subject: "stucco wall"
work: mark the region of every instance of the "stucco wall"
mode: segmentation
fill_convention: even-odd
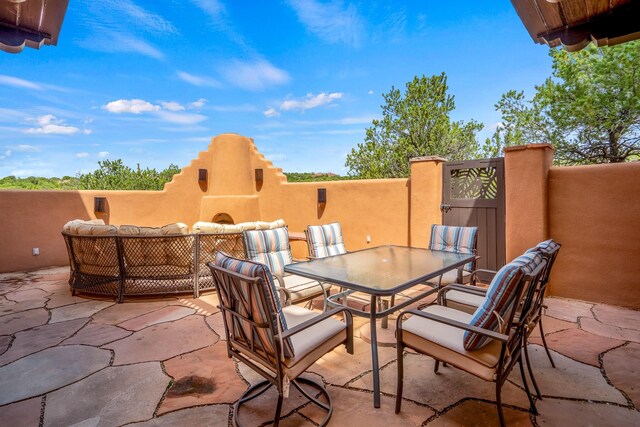
[[[354,250],[373,245],[391,243],[405,245],[409,243],[410,225],[410,185],[408,179],[346,181],[314,183],[287,183],[281,169],[275,167],[258,152],[252,140],[235,134],[224,134],[213,138],[208,150],[201,153],[160,191],[0,191],[0,272],[27,270],[47,266],[68,264],[65,246],[60,233],[63,224],[74,218],[88,219],[101,218],[111,224],[133,224],[149,226],[159,226],[173,222],[183,222],[190,226],[198,220],[211,221],[216,214],[227,213],[236,222],[284,218],[292,231],[303,231],[307,225],[338,221],[342,224],[348,249]],[[428,193],[427,199],[434,198],[433,191],[439,192],[440,179],[428,183],[429,178],[421,177],[420,193]],[[96,196],[107,197],[107,213],[98,215],[93,212],[93,201]],[[439,221],[438,217],[431,218],[423,209],[416,226],[428,227],[430,223]],[[294,257],[306,257],[306,243],[293,242]],[[323,206],[317,205],[317,188],[327,188],[327,203]],[[205,184],[198,182],[198,170],[202,168],[208,170],[208,180]],[[255,183],[255,168],[263,169],[263,183]],[[34,246],[40,249],[40,256],[32,256]],[[421,198],[414,190],[413,198]]]
[[[551,293],[558,296],[606,303],[640,309],[640,162],[630,163],[572,167],[552,167],[549,174],[549,235],[563,245],[551,278]]]

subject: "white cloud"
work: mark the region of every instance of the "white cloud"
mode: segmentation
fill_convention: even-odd
[[[20,152],[36,152],[40,151],[39,148],[31,145],[22,144],[14,147],[15,151]]]
[[[207,117],[203,115],[199,114],[185,113],[177,113],[161,110],[156,112],[157,116],[162,120],[166,122],[184,125],[194,125],[203,121],[207,119]]]
[[[85,152],[80,152],[75,154],[75,156],[78,158],[85,158],[89,156],[89,153]]]
[[[50,114],[37,117],[35,120],[39,127],[35,128],[29,128],[24,131],[24,133],[31,134],[43,134],[72,135],[81,131],[78,127],[63,125],[64,121],[57,118]],[[86,134],[91,133],[91,130],[86,129],[82,132]]]
[[[221,87],[221,83],[212,78],[204,76],[200,76],[188,73],[180,70],[177,74],[179,78],[186,82],[195,86],[202,87],[208,87],[217,88]]]
[[[290,77],[287,72],[274,66],[266,60],[260,60],[253,62],[244,62],[239,60],[235,60],[221,68],[221,72],[229,82],[240,88],[248,90],[261,90],[271,86],[275,86],[284,84],[290,81]]]
[[[173,102],[160,102],[161,106],[165,109],[171,111],[181,111],[185,110],[185,107],[180,104],[181,103],[171,101]]]
[[[273,162],[280,161],[288,160],[287,159],[287,155],[285,154],[266,154],[264,157]]]
[[[365,31],[363,19],[359,15],[355,6],[350,4],[345,7],[343,3],[336,1],[325,3],[321,3],[315,0],[289,0],[288,3],[295,11],[299,19],[308,30],[322,39],[330,43],[343,43],[347,45],[357,47],[364,35]]]
[[[335,101],[343,97],[343,93],[340,92],[328,93],[323,92],[317,95],[307,94],[302,100],[286,100],[281,103],[280,110],[284,111],[295,110],[300,110],[302,111],[333,103]]]
[[[196,101],[192,102],[188,104],[188,108],[192,109],[196,109],[201,108],[206,104],[207,100],[203,98],[201,98]]]
[[[374,93],[373,90],[369,90],[367,93],[370,95],[372,95]]]
[[[269,117],[275,117],[280,115],[280,113],[274,108],[269,108],[263,112],[264,116]]]
[[[211,17],[218,20],[225,11],[225,7],[220,1],[216,0],[191,0]]]
[[[109,112],[118,114],[125,113],[139,114],[143,112],[156,111],[160,110],[161,107],[140,99],[133,99],[129,100],[121,99],[107,103],[104,107]]]
[[[0,75],[0,84],[22,88],[37,90],[42,90],[44,89],[42,85],[26,80],[20,78],[4,75]]]
[[[107,157],[110,153],[107,151],[101,151],[97,153],[98,157],[103,158]]]
[[[119,10],[125,13],[129,17],[131,21],[135,22],[137,26],[142,27],[147,31],[159,34],[172,34],[178,32],[172,24],[161,16],[148,11],[140,7],[129,0],[106,0],[105,4],[112,9]]]

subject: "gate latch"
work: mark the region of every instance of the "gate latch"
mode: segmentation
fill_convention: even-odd
[[[451,205],[443,203],[441,203],[440,208],[441,212],[447,213],[447,212],[451,210]]]

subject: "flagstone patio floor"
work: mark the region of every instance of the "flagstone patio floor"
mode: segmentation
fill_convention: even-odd
[[[68,284],[69,268],[54,268],[36,271],[0,274],[0,425],[7,426],[223,426],[232,425],[232,406],[245,389],[260,379],[251,370],[227,357],[223,326],[214,292],[197,299],[185,296],[150,299],[129,298],[120,305],[110,299],[71,295]],[[640,312],[617,307],[549,297],[544,323],[546,336],[557,367],[552,369],[535,331],[530,345],[532,365],[544,398],[537,400],[538,416],[528,413],[527,399],[516,368],[502,390],[506,419],[509,426],[640,425]],[[411,352],[405,352],[405,391],[401,414],[394,414],[396,355],[395,348],[380,348],[381,408],[373,409],[370,346],[357,335],[367,320],[356,318],[355,355],[348,355],[342,347],[326,355],[304,374],[324,382],[335,404],[330,426],[451,426],[494,425],[498,423],[493,385],[450,367],[441,367],[439,374],[433,374],[433,359]],[[284,404],[284,426],[314,426],[323,417],[293,393]],[[275,400],[269,394],[257,401],[243,420],[247,425],[259,425],[272,415]]]

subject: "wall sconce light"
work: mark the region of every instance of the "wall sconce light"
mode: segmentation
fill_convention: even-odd
[[[318,204],[326,204],[327,196],[326,192],[326,188],[318,188],[317,193],[317,200]]]
[[[263,175],[263,169],[259,168],[258,168],[256,169],[255,170],[255,180],[257,184],[262,184],[264,176]]]
[[[105,213],[106,211],[106,197],[94,197],[94,212],[97,213]]]
[[[205,183],[206,184],[208,180],[208,170],[206,169],[199,169],[198,177],[198,181],[201,183]]]

